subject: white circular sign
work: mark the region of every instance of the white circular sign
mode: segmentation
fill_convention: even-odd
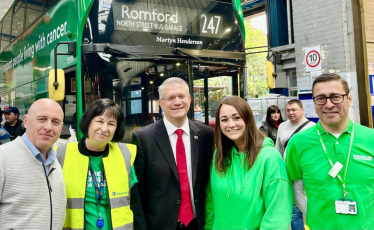
[[[314,68],[318,66],[320,64],[321,58],[319,52],[315,50],[311,50],[306,56],[306,63],[310,68]]]

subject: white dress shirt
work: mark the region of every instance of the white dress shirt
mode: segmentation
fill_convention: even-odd
[[[183,131],[182,137],[184,144],[186,156],[187,170],[188,174],[189,186],[190,190],[191,202],[193,210],[194,217],[196,217],[196,212],[194,202],[193,186],[192,181],[192,162],[191,152],[190,131],[189,122],[187,118],[186,121],[183,125],[183,126],[179,128],[174,125],[170,122],[164,116],[164,122],[169,138],[175,160],[176,164],[177,163],[176,158],[176,145],[178,137],[178,135],[174,132],[178,129],[182,129]]]

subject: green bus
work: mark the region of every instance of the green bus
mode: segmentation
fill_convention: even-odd
[[[188,83],[193,100],[188,116],[192,119],[197,119],[207,124],[214,122],[215,109],[219,100],[228,95],[237,95],[244,96],[246,86],[244,42],[244,24],[240,0],[88,0],[15,0],[0,23],[0,107],[17,106],[22,116],[36,99],[49,97],[54,98],[55,92],[59,95],[65,114],[65,122],[75,129],[84,110],[91,102],[100,98],[111,98],[121,106],[125,115],[126,136],[124,141],[129,141],[133,130],[159,120],[163,115],[158,103],[158,86],[168,77],[180,77]],[[62,73],[58,80],[54,80],[55,69]],[[51,80],[60,84],[55,88],[50,85]],[[194,108],[199,105],[202,111],[194,112]],[[78,128],[78,139],[82,135]]]

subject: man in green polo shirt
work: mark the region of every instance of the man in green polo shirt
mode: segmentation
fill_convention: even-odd
[[[300,132],[291,138],[287,147],[286,167],[292,180],[303,180],[307,198],[307,225],[312,229],[374,229],[374,130],[354,123],[348,117],[348,112],[352,99],[347,82],[337,74],[323,74],[314,81],[312,89],[315,110],[320,119],[316,126]]]

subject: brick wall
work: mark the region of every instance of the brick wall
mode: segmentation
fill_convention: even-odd
[[[368,61],[370,63],[374,63],[374,12],[373,14],[374,8],[374,0],[364,0],[364,7],[365,27],[367,45],[367,49]]]
[[[350,0],[292,0],[293,12],[293,21],[295,45],[297,84],[298,90],[311,90],[311,82],[310,73],[306,73],[305,52],[306,47],[320,46],[321,50],[322,73],[335,73],[339,74],[346,79],[352,88],[352,92],[354,100],[350,112],[350,116],[355,122],[359,122],[357,83],[357,76],[356,69],[352,12]],[[373,3],[374,0],[365,0]]]

